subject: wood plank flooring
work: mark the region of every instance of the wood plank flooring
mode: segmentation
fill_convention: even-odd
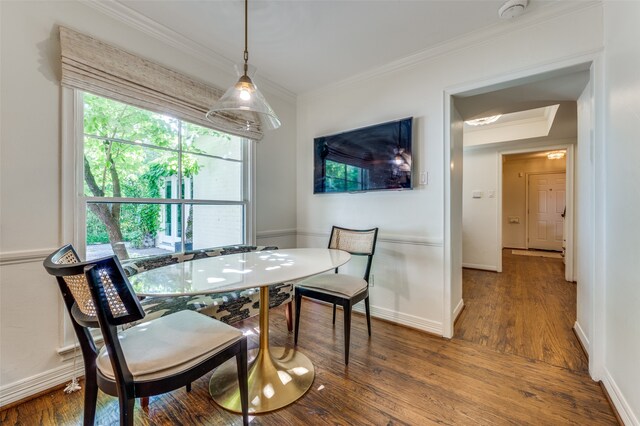
[[[455,331],[456,338],[479,344],[500,352],[517,355],[585,373],[588,369],[588,362],[572,329],[576,319],[576,284],[564,281],[564,265],[561,259],[513,255],[510,250],[503,250],[503,273],[498,273],[468,269],[463,270],[463,296],[465,307],[456,324]]]
[[[487,335],[480,344],[462,337],[448,340],[374,319],[372,323],[373,337],[368,340],[364,316],[353,315],[350,366],[343,365],[342,320],[340,314],[333,329],[331,322],[331,307],[303,300],[299,347],[312,361],[316,369],[316,378],[310,391],[296,403],[275,412],[253,417],[251,425],[423,425],[438,424],[461,425],[562,425],[566,424],[595,425],[617,424],[615,418],[599,386],[579,367],[566,368],[511,352],[505,349],[520,347],[520,343],[492,343],[490,324],[480,326],[483,334],[473,331],[472,321],[484,321],[492,315],[474,313],[474,303],[470,304],[457,326],[466,328],[468,335]],[[194,383],[190,394],[183,389],[152,398],[148,412],[136,405],[136,425],[240,425],[240,417],[218,408],[208,395],[208,375]],[[83,391],[68,395],[58,390],[0,412],[0,424],[5,425],[77,425],[82,423]],[[103,425],[118,424],[118,407],[116,399],[100,393],[96,424]],[[293,337],[287,333],[283,312],[271,312],[271,339],[273,345],[292,345]],[[256,317],[240,324],[244,330],[254,330],[259,323]],[[251,344],[257,347],[257,336],[253,335]],[[465,270],[465,280],[471,276]]]

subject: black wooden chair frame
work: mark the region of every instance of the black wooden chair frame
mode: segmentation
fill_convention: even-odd
[[[132,425],[135,398],[142,398],[169,392],[184,386],[189,390],[191,383],[231,358],[236,357],[241,400],[243,409],[243,424],[248,424],[247,341],[245,335],[221,351],[185,371],[155,380],[143,381],[135,381],[127,366],[118,337],[117,326],[142,319],[145,314],[120,264],[114,256],[93,261],[69,264],[56,264],[54,258],[60,253],[71,250],[78,259],[78,255],[69,244],[48,257],[44,262],[45,269],[56,277],[81,348],[85,364],[85,394],[84,425],[94,425],[98,388],[108,394],[119,398],[121,425]],[[95,305],[97,318],[88,316],[80,311],[70,290],[63,277],[85,274]],[[117,274],[109,274],[112,282],[129,315],[113,317],[102,285],[94,283],[101,282],[98,271],[105,268],[111,270],[117,269]],[[101,329],[113,369],[115,380],[105,376],[97,369],[96,360],[99,352],[89,330],[97,327]]]
[[[97,318],[84,315],[79,309],[72,294],[63,277],[84,274],[84,268],[93,262],[83,262],[68,264],[59,264],[55,262],[61,254],[71,251],[78,260],[79,256],[71,245],[65,245],[44,260],[43,265],[49,274],[55,276],[58,284],[73,327],[80,346],[85,366],[84,397],[84,426],[90,426],[94,424],[98,389],[96,360],[98,355],[98,351],[91,333],[90,328],[100,328]]]
[[[367,288],[351,297],[332,294],[306,287],[295,287],[295,320],[294,345],[297,345],[299,332],[302,297],[306,297],[333,304],[333,325],[335,325],[336,313],[336,306],[342,306],[344,315],[344,331],[345,365],[348,365],[349,358],[350,338],[352,307],[359,302],[364,300],[368,332],[369,338],[371,335],[371,325],[369,295],[369,279],[373,257],[377,239],[378,228],[359,230],[333,226],[327,247],[331,248],[334,232],[338,230],[367,233],[368,232],[374,232],[373,243],[371,253],[350,252],[351,255],[358,256],[368,256],[367,263],[363,279],[367,282]],[[334,273],[338,273],[339,268],[335,268]]]

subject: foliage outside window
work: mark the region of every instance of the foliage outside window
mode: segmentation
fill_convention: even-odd
[[[85,93],[83,97],[84,121],[83,169],[87,258],[95,258],[114,253],[121,259],[233,244],[244,243],[246,199],[243,183],[245,179],[245,143],[239,138],[167,116],[138,108],[105,98]]]
[[[366,182],[365,175],[366,171],[365,169],[350,165],[329,160],[325,161],[326,173],[325,171],[326,180],[326,192],[331,192],[358,191],[365,190],[364,182]]]

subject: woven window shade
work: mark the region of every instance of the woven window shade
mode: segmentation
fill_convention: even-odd
[[[230,114],[223,118],[219,118],[217,123],[206,120],[205,115],[212,103],[223,95],[224,91],[188,77],[182,74],[103,42],[64,27],[60,27],[62,74],[61,82],[63,86],[92,93],[156,112],[169,115],[193,123],[251,139],[260,140],[263,135],[261,131],[245,131],[243,123],[253,118],[250,114]]]

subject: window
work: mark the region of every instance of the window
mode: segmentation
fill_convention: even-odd
[[[115,254],[121,259],[244,243],[247,238],[248,184],[248,145],[245,140],[190,123],[91,94],[83,93],[83,121],[82,172],[84,189],[81,204],[86,240],[86,258],[90,259]]]
[[[332,192],[359,191],[367,189],[364,184],[367,180],[366,176],[367,170],[362,168],[350,165],[329,160],[326,160],[326,187],[325,192]]]

